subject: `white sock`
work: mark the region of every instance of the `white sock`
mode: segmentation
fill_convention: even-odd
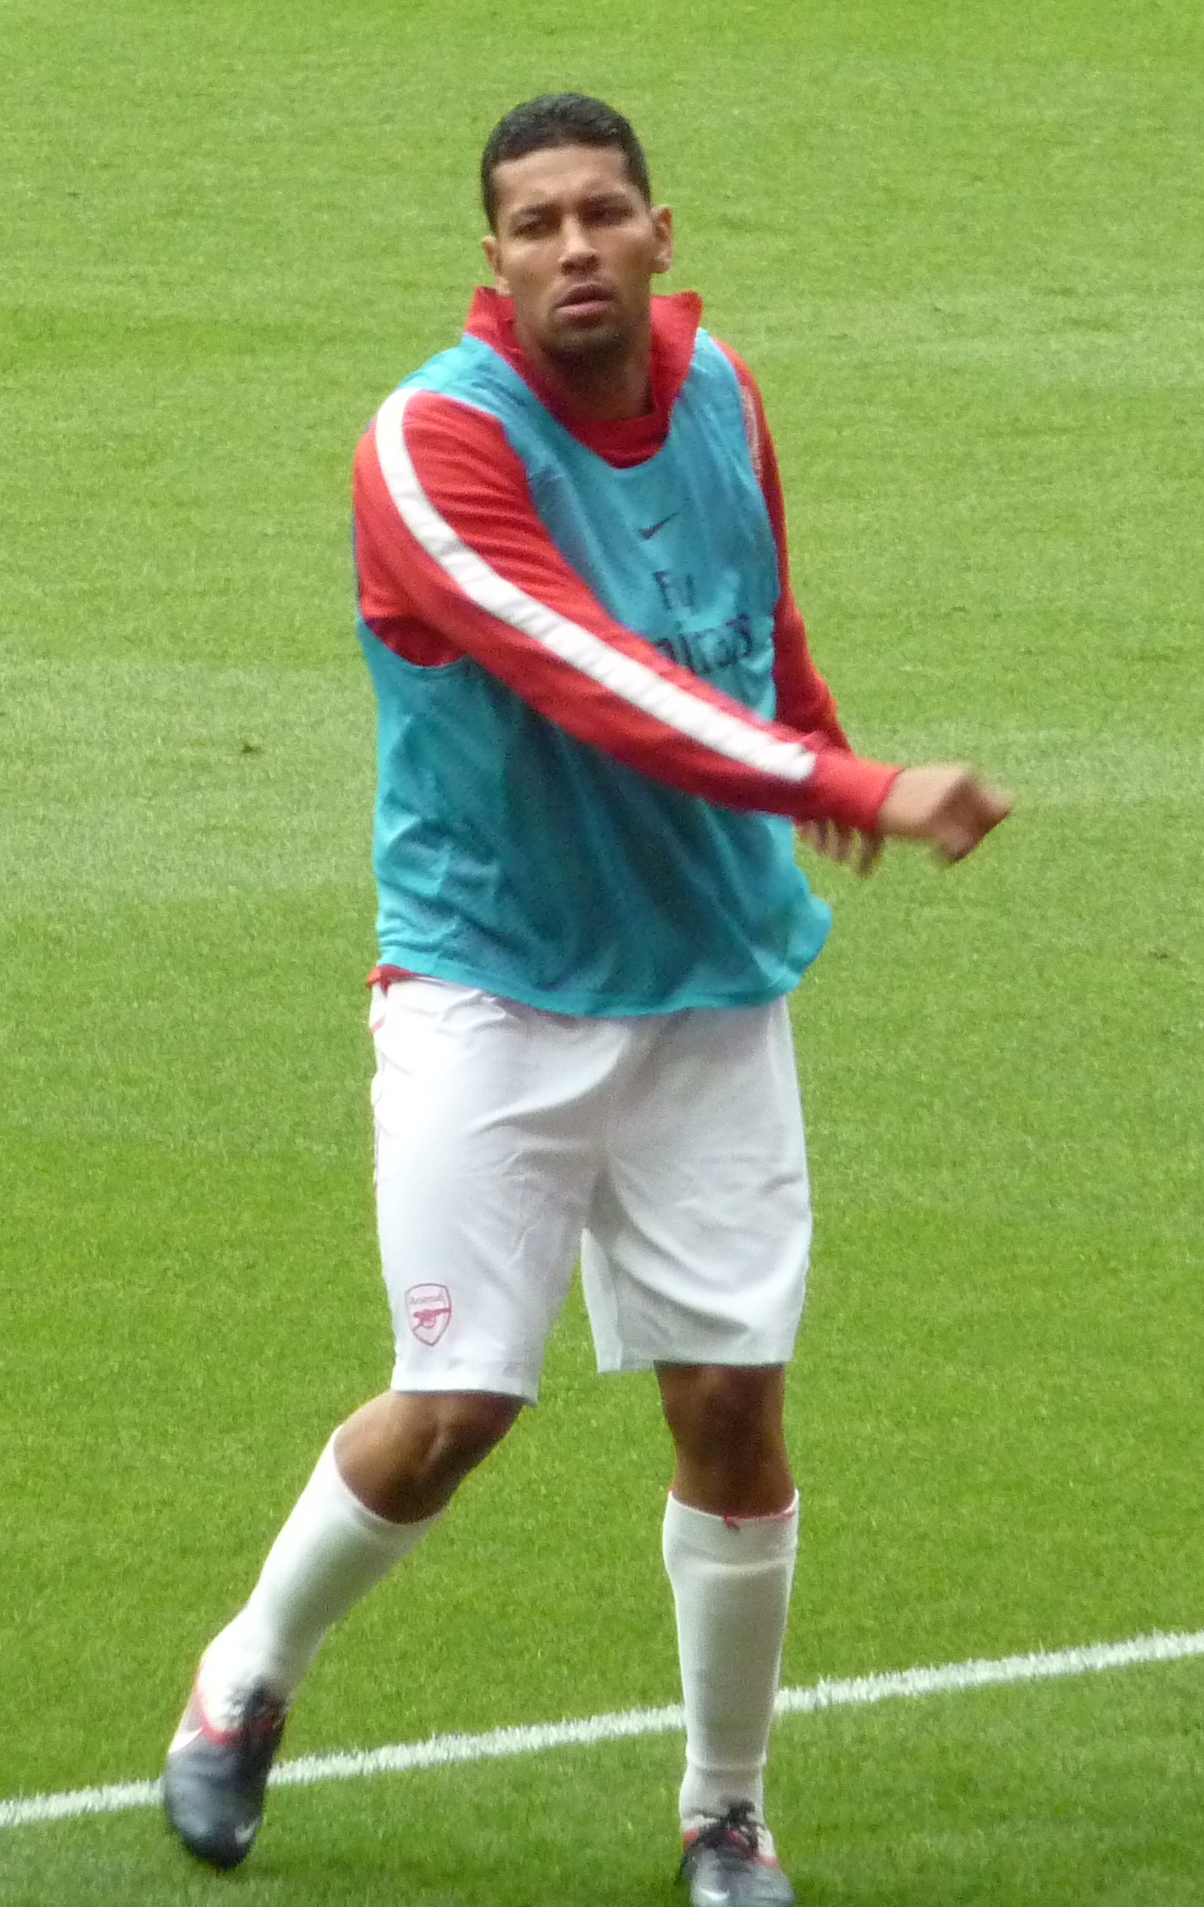
[[[735,1802],[747,1800],[762,1812],[763,1781],[798,1539],[798,1498],[788,1511],[772,1517],[729,1519],[688,1507],[670,1493],[664,1521],[664,1559],[675,1599],[687,1737],[687,1766],[679,1800],[683,1824],[700,1813],[720,1813]]]
[[[367,1509],[346,1485],[336,1464],[332,1438],[272,1547],[247,1604],[205,1650],[198,1678],[206,1711],[219,1727],[226,1706],[256,1680],[266,1680],[283,1698],[290,1699],[328,1631],[427,1534],[439,1516],[408,1524],[395,1524]]]

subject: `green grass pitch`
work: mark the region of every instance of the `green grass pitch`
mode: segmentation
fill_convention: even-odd
[[[496,116],[522,96],[567,85],[608,95],[637,121],[681,233],[677,274],[761,376],[788,483],[796,574],[818,656],[866,753],[972,760],[1015,792],[1016,820],[952,874],[901,852],[866,886],[822,870],[838,927],[795,1004],[819,1211],[813,1289],[790,1408],[808,1515],[785,1674],[790,1683],[1204,1625],[1201,1171],[1204,1108],[1202,279],[1197,200],[1204,124],[1204,16],[1185,0],[629,0],[448,3],[0,0],[0,142],[7,200],[0,294],[0,1584],[0,1798],[155,1774],[199,1645],[237,1603],[330,1424],[388,1377],[389,1350],[371,1226],[363,976],[371,961],[371,707],[350,624],[346,470],[356,436],[394,381],[456,334],[477,269],[474,158]],[[1188,1663],[783,1722],[771,1775],[772,1814],[802,1897],[816,1907],[1164,1907],[1204,1902],[1204,1664]],[[667,1450],[649,1383],[594,1379],[576,1305],[553,1344],[546,1396],[420,1554],[331,1640],[289,1727],[293,1755],[674,1700],[673,1640],[657,1542]],[[227,1887],[250,1904],[505,1907],[669,1899],[678,1741],[672,1739],[280,1794],[254,1861]],[[147,1813],[0,1832],[2,1907],[164,1907],[217,1894]]]

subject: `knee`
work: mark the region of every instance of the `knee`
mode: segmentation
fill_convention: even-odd
[[[417,1521],[442,1509],[466,1475],[504,1438],[522,1408],[520,1399],[491,1394],[434,1394],[389,1392],[369,1403],[347,1420],[336,1436],[335,1455],[345,1483],[368,1508],[394,1522]]]
[[[458,1481],[486,1457],[507,1434],[522,1408],[519,1400],[498,1395],[478,1393],[430,1394],[398,1393],[394,1395],[397,1451],[427,1482]]]
[[[713,1366],[661,1372],[661,1386],[667,1424],[679,1450],[690,1455],[695,1461],[709,1464],[730,1462],[738,1453],[752,1455],[781,1444],[784,1373],[778,1369]]]

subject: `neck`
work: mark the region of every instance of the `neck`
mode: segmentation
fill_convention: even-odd
[[[527,335],[523,326],[516,321],[516,338],[533,368],[563,409],[594,423],[618,422],[644,416],[652,409],[650,321],[637,340],[626,340],[592,354],[558,354],[549,352]]]

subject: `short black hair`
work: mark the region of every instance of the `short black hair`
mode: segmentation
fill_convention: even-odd
[[[622,151],[630,178],[647,203],[651,204],[651,190],[647,160],[642,146],[629,121],[616,110],[596,98],[574,93],[545,94],[512,108],[494,128],[485,145],[481,162],[481,182],[483,203],[491,228],[495,226],[496,204],[493,176],[495,166],[538,150],[574,145],[614,148]]]

